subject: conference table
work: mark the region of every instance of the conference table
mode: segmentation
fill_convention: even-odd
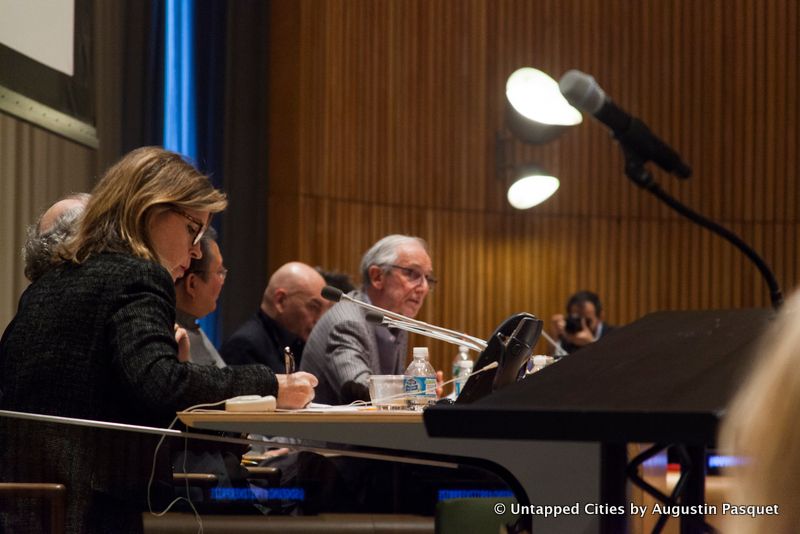
[[[293,439],[296,446],[348,455],[441,466],[469,465],[490,470],[508,483],[520,504],[570,505],[600,502],[600,444],[559,441],[452,438],[431,437],[425,427],[422,412],[346,408],[342,409],[315,409],[287,412],[250,412],[196,411],[178,413],[180,420],[189,427],[208,430],[254,434]],[[536,531],[558,533],[597,532],[600,527],[598,517],[581,514],[534,518]]]
[[[432,406],[423,413],[378,411],[374,409],[259,413],[192,412],[178,414],[186,425],[198,428],[296,438],[299,444],[349,454],[370,454],[400,461],[462,464],[488,468],[508,482],[521,504],[548,506],[579,506],[582,513],[556,517],[534,514],[533,529],[544,532],[617,532],[626,529],[627,515],[593,515],[585,512],[587,505],[626,504],[626,443],[659,443],[680,445],[688,451],[685,503],[701,505],[704,499],[705,450],[715,444],[716,433],[727,406],[754,362],[756,341],[774,314],[767,309],[654,312],[623,328],[616,329],[591,346],[519,382],[507,386],[470,403]],[[681,532],[695,532],[704,530],[694,517],[681,517]]]

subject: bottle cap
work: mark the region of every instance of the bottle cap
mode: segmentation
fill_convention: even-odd
[[[468,358],[468,354],[469,348],[463,345],[460,345],[458,349],[459,353],[463,360]]]
[[[427,360],[428,356],[428,348],[426,347],[414,347],[413,350],[413,357],[424,356]]]

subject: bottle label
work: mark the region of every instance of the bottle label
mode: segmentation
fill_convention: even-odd
[[[457,369],[458,371],[453,374],[456,379],[454,383],[455,397],[459,396],[473,369],[473,362],[469,360],[458,361]]]
[[[420,404],[425,405],[435,402],[436,398],[436,381],[435,377],[417,376],[406,376],[404,382],[404,389],[405,393],[409,394],[408,400],[411,405]]]
[[[457,398],[460,394],[466,382],[466,377],[459,379],[455,381],[454,385],[455,389],[455,395]]]

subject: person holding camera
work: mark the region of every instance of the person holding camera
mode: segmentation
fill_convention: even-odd
[[[566,353],[571,353],[596,341],[613,328],[603,322],[603,311],[602,304],[597,294],[583,289],[569,297],[566,306],[566,314],[554,314],[551,319],[551,329],[553,337],[558,340],[560,346]]]

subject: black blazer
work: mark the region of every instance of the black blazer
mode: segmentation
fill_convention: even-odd
[[[175,302],[173,281],[165,269],[157,264],[121,254],[98,254],[81,265],[68,264],[51,271],[27,289],[17,314],[5,333],[0,362],[1,409],[165,427],[173,420],[175,412],[200,403],[209,403],[244,394],[277,394],[277,383],[273,373],[263,365],[224,369],[178,362],[174,336]],[[141,511],[156,438],[130,433],[0,418],[0,481],[44,481],[65,483],[67,490],[67,532],[141,531]],[[41,511],[33,502],[17,501],[12,509],[0,510],[0,532],[41,531]]]
[[[296,336],[284,328],[259,309],[256,314],[243,324],[225,341],[220,350],[220,354],[228,365],[239,365],[259,363],[269,366],[275,373],[281,374],[286,373],[284,355],[284,347],[289,346],[293,352],[296,369],[300,365],[304,343]]]

